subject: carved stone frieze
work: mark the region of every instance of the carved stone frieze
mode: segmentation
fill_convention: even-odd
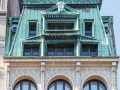
[[[45,90],[47,90],[47,87],[50,80],[56,76],[61,75],[65,76],[71,80],[72,84],[74,84],[75,81],[75,70],[74,69],[47,69],[45,73]],[[73,86],[74,86],[74,85]]]
[[[82,86],[84,85],[86,79],[87,79],[92,76],[99,76],[103,78],[104,79],[105,79],[107,86],[108,90],[110,90],[111,86],[111,77],[110,79],[111,75],[111,70],[109,69],[103,69],[97,68],[99,69],[81,69],[81,75],[80,79],[81,77],[80,83],[81,81],[81,89],[79,90],[82,90]],[[115,82],[114,81],[114,83],[115,83]]]
[[[38,83],[40,83],[40,72],[41,74],[40,69],[27,69],[21,68],[23,69],[11,69],[10,72],[10,76],[9,80],[10,78],[9,87],[10,87],[9,90],[12,90],[12,86],[16,79],[22,76],[27,75],[25,76],[30,76],[32,78]]]

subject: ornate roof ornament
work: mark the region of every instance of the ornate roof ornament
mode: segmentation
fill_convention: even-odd
[[[64,11],[65,2],[63,1],[59,1],[59,3],[58,1],[56,5],[58,6],[58,12],[60,13]]]

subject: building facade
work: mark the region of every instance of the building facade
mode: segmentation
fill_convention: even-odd
[[[0,0],[0,90],[3,90],[3,86],[5,86],[6,80],[5,81],[6,76],[5,78],[6,73],[4,69],[4,62],[3,64],[4,61],[4,57],[3,59],[4,54],[5,44],[6,28],[6,25],[7,21],[6,23],[7,19],[7,0]]]
[[[118,58],[116,54],[115,45],[114,33],[113,26],[113,16],[100,16],[100,11],[102,0],[63,0],[65,1],[59,0],[8,0],[8,14],[5,44],[5,50],[3,59],[4,59],[3,63],[4,79],[5,82],[3,86],[1,83],[2,90],[6,89],[7,90],[117,90],[117,74]]]

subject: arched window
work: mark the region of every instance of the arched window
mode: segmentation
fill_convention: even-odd
[[[48,90],[72,90],[72,87],[71,86],[67,81],[63,80],[57,80],[55,81],[54,81],[49,85]]]
[[[104,85],[101,81],[97,80],[91,80],[89,81],[84,85],[83,89],[86,90],[107,90],[105,84]]]
[[[19,81],[14,87],[13,90],[37,90],[37,87],[36,86],[32,81],[28,80],[23,80]]]

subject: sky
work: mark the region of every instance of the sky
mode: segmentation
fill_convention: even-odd
[[[102,7],[101,6],[101,11],[100,11],[102,16],[113,16],[114,20],[114,31],[115,35],[116,45],[117,55],[120,56],[120,0],[103,0]],[[119,62],[118,69],[118,90],[120,90],[120,64]]]

